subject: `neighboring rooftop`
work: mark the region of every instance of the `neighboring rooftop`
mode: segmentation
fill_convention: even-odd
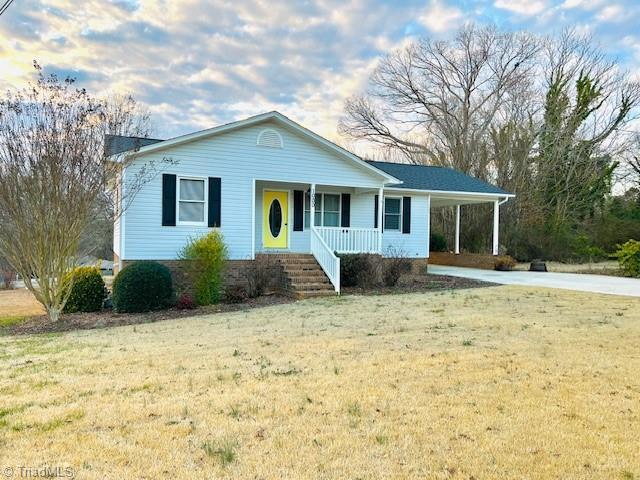
[[[450,168],[433,166],[406,164],[376,161],[366,160],[367,163],[404,182],[393,188],[399,188],[420,190],[462,192],[507,195],[510,194],[498,187]]]
[[[135,150],[145,146],[164,141],[159,139],[136,137],[113,135],[105,135],[105,151],[107,156],[114,155],[131,150]]]

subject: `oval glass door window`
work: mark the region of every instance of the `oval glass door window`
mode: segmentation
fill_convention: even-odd
[[[274,199],[270,206],[269,213],[269,225],[270,231],[273,237],[276,238],[279,236],[282,226],[282,209],[280,203],[278,199]]]

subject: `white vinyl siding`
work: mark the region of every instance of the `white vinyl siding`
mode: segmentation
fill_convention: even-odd
[[[191,177],[198,178],[221,177],[221,231],[229,248],[229,259],[247,259],[252,255],[252,242],[253,180],[280,182],[288,189],[308,190],[310,184],[344,186],[342,190],[352,193],[352,202],[355,197],[354,187],[372,190],[380,186],[381,178],[367,168],[359,166],[276,122],[264,122],[262,124],[250,126],[152,153],[143,154],[127,168],[127,178],[134,178],[139,169],[153,161],[158,169],[157,175],[140,189],[123,219],[126,229],[124,253],[127,260],[148,259],[162,260],[175,259],[178,252],[190,237],[201,235],[209,230],[206,225],[190,225],[162,226],[162,173],[175,174],[179,177]],[[266,128],[276,129],[283,139],[283,148],[265,148],[256,144],[258,133]],[[262,192],[259,187],[255,193],[255,239],[256,251],[261,249]],[[309,241],[304,239],[305,232],[293,232],[291,228],[290,251],[309,252]],[[288,224],[292,226],[293,201],[291,193],[289,208],[290,216]],[[163,159],[173,160],[163,163]]]
[[[412,258],[427,258],[427,244],[429,236],[428,213],[428,198],[426,194],[407,193],[397,190],[389,193],[385,188],[385,196],[394,197],[408,196],[412,197],[411,214],[411,233],[405,235],[398,230],[388,230],[383,232],[383,242],[382,251],[383,255],[395,251]],[[351,227],[374,228],[374,214],[375,192],[362,194],[352,195],[351,200]]]

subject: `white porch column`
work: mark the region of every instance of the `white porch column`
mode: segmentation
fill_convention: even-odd
[[[460,204],[456,205],[456,216],[455,237],[455,254],[460,254],[460,209],[461,211]]]
[[[382,253],[383,233],[383,217],[384,211],[383,213],[384,207],[384,187],[380,187],[378,194],[378,216],[377,220],[378,226],[378,240],[379,246],[378,251]]]
[[[315,199],[316,185],[315,183],[310,185],[310,227],[314,227],[315,225]]]
[[[494,208],[493,231],[493,242],[492,255],[498,255],[499,251],[499,202],[497,199],[494,203]]]

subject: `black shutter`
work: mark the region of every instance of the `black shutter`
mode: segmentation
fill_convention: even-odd
[[[304,191],[298,190],[294,190],[294,209],[293,218],[294,222],[293,231],[303,231],[304,221]]]
[[[379,197],[380,196],[376,195],[374,197],[374,228],[378,228],[378,215],[379,201]]]
[[[403,197],[402,208],[402,234],[410,234],[411,216],[411,197]]]
[[[213,177],[209,177],[208,182],[208,227],[221,227],[221,178]]]
[[[162,174],[162,226],[176,226],[176,175],[170,174]]]
[[[346,228],[350,227],[350,194],[344,192],[341,196],[341,226]]]

